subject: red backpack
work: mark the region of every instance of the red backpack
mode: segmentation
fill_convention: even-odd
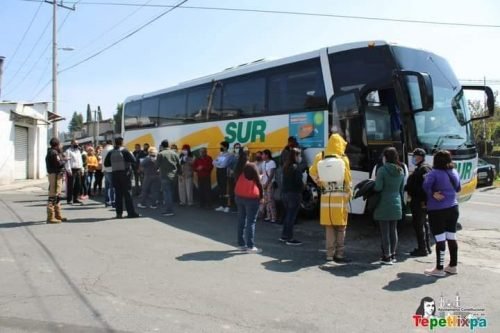
[[[243,174],[241,174],[238,179],[235,188],[235,194],[239,196],[244,198],[255,199],[259,199],[260,197],[260,192],[258,187],[253,180],[250,180],[246,178]]]

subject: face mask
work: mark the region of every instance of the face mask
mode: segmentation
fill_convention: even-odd
[[[240,148],[235,148],[234,151],[237,155],[238,154],[240,150]]]
[[[223,148],[222,146],[220,149],[221,152],[224,152],[225,150],[224,146]]]
[[[152,160],[156,160],[157,156],[155,155],[150,155],[150,159]]]
[[[386,164],[386,160],[385,155],[382,159],[382,163],[385,164]]]
[[[297,160],[296,158],[297,163],[301,163],[302,161],[302,157],[301,156],[297,156]]]
[[[182,154],[187,155],[188,155],[188,151],[186,150],[182,150]]]
[[[78,145],[73,145],[72,147],[76,149],[77,147],[78,149]]]
[[[413,165],[417,165],[418,164],[417,159],[416,155],[415,157],[414,155],[412,158],[412,163]]]

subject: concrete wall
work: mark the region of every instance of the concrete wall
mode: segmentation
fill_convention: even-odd
[[[0,186],[14,182],[15,152],[16,148],[14,144],[15,138],[15,125],[28,128],[28,164],[27,179],[41,179],[46,177],[45,157],[47,150],[47,130],[48,124],[45,122],[47,110],[47,103],[35,103],[31,104],[19,103],[0,103],[0,146],[3,147],[0,156]],[[11,111],[30,118],[26,120],[11,121]]]

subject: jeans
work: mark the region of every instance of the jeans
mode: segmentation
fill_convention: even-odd
[[[282,201],[284,206],[284,212],[283,223],[282,238],[289,240],[293,238],[293,229],[298,212],[300,208],[301,197],[302,197],[301,193],[293,192],[284,192],[282,197]]]
[[[259,205],[259,198],[252,199],[236,196],[235,199],[238,211],[238,225],[237,236],[238,246],[245,246],[248,248],[254,248],[255,225],[257,217]]]
[[[150,176],[146,175],[143,180],[142,184],[141,199],[141,204],[146,205],[149,197],[151,200],[151,204],[156,205],[159,200],[160,196],[160,180],[159,176]]]
[[[85,180],[87,192],[87,195],[92,195],[92,186],[94,178],[95,172],[93,171],[89,171],[86,176],[86,180]]]
[[[378,221],[380,227],[382,242],[382,249],[384,257],[389,257],[395,254],[397,246],[398,240],[397,229],[397,225],[398,221],[394,220],[389,221]]]
[[[105,182],[105,203],[108,205],[113,205],[115,202],[115,191],[112,180],[112,173],[110,172],[104,172]]]
[[[166,179],[161,179],[161,190],[163,191],[165,208],[165,212],[168,213],[173,213],[173,188],[174,180]]]

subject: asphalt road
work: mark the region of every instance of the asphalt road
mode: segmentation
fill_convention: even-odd
[[[81,207],[64,207],[70,222],[57,225],[45,225],[45,191],[39,187],[27,187],[20,190],[0,191],[0,332],[294,332],[425,332],[412,326],[412,316],[424,296],[454,298],[458,291],[464,305],[484,308],[488,319],[488,328],[478,332],[500,332],[500,218],[500,190],[481,189],[471,201],[461,206],[461,221],[463,228],[459,234],[459,275],[438,279],[425,276],[421,272],[433,264],[434,256],[412,259],[404,253],[415,246],[410,224],[400,225],[400,261],[391,267],[377,265],[380,245],[377,230],[370,222],[358,219],[352,220],[348,230],[347,252],[354,261],[351,265],[335,265],[324,267],[323,231],[315,220],[302,221],[297,227],[296,236],[305,243],[300,247],[288,247],[278,242],[281,227],[262,223],[257,224],[256,244],[264,249],[260,255],[245,254],[235,250],[236,215],[191,208],[178,208],[176,217],[162,217],[158,211],[142,210],[143,218],[131,220],[114,220],[114,212],[91,200]],[[469,329],[452,329],[454,333]]]

